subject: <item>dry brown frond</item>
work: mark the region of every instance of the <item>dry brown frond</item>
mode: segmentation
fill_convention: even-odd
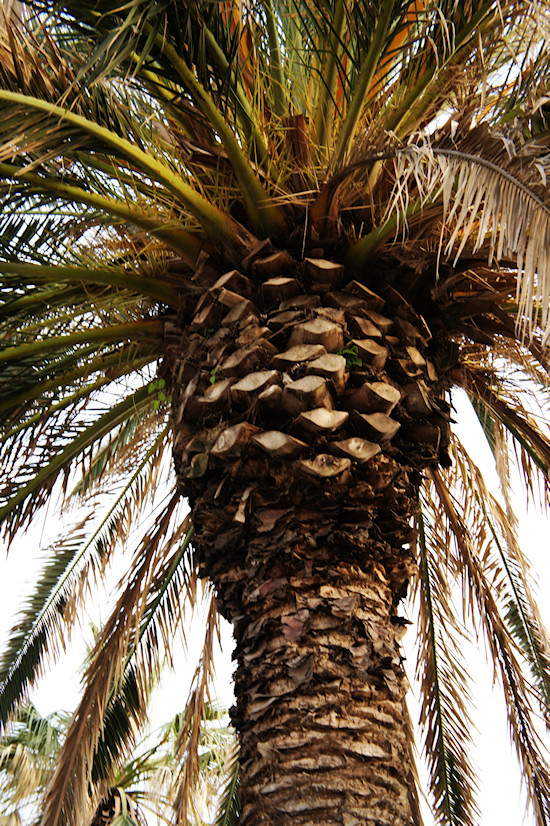
[[[540,703],[546,715],[550,696],[548,640],[533,602],[529,586],[527,564],[515,540],[514,529],[503,510],[485,488],[482,475],[459,444],[454,444],[455,465],[445,478],[439,470],[432,472],[431,477],[453,541],[449,546],[453,566],[462,578],[464,610],[482,630],[505,696],[511,733],[522,769],[523,777],[539,824],[548,824],[550,816],[550,774],[545,751],[534,720],[533,703]],[[525,678],[523,667],[523,657],[529,663],[536,687]]]
[[[180,498],[175,493],[155,522],[154,532],[144,538],[132,568],[132,576],[102,632],[91,655],[91,661],[85,676],[85,689],[68,731],[67,737],[59,753],[57,764],[46,793],[42,825],[53,826],[58,823],[60,817],[69,824],[79,824],[85,820],[90,810],[89,781],[96,747],[102,730],[104,714],[110,695],[120,683],[130,648],[137,642],[141,618],[146,607],[146,599],[156,565],[164,556],[166,547],[162,545]],[[140,691],[145,695],[147,685],[141,684]],[[144,695],[141,705],[146,706]]]
[[[217,611],[215,597],[212,587],[208,585],[210,594],[206,623],[204,643],[200,662],[195,672],[186,708],[185,716],[175,752],[176,764],[181,766],[176,783],[177,789],[174,805],[175,813],[175,826],[186,826],[190,809],[195,816],[200,817],[197,807],[197,790],[201,774],[199,760],[199,744],[201,727],[205,714],[206,702],[210,700],[210,686],[213,676],[213,656],[215,639],[219,637],[219,616]]]
[[[442,214],[440,251],[447,258],[456,262],[466,250],[474,254],[485,248],[488,240],[488,261],[514,260],[517,266],[516,285],[516,299],[519,305],[518,318],[519,332],[524,339],[532,338],[539,327],[543,333],[543,346],[550,337],[550,210],[538,196],[519,179],[491,160],[465,151],[434,146],[424,137],[415,136],[415,142],[396,153],[394,185],[385,217],[397,214],[406,216],[413,201],[417,199],[427,206],[440,198]]]

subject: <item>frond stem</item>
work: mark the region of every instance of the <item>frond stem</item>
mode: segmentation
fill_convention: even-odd
[[[266,15],[270,58],[270,66],[271,82],[273,93],[274,110],[276,115],[281,119],[288,114],[288,106],[285,93],[285,81],[284,77],[280,43],[277,28],[277,19],[272,6],[271,0],[264,0],[264,10]]]
[[[205,25],[203,29],[205,38],[211,52],[212,57],[223,77],[230,76],[231,87],[234,93],[237,110],[241,124],[247,138],[253,145],[255,152],[255,162],[260,166],[267,169],[269,161],[269,152],[264,139],[258,127],[256,118],[241,84],[214,36]]]
[[[476,165],[482,166],[492,171],[493,173],[511,183],[515,188],[519,189],[531,200],[550,217],[550,208],[525,184],[520,180],[495,163],[478,155],[473,155],[459,150],[439,148],[432,148],[433,155],[440,155],[446,157],[452,157]],[[410,154],[410,150],[404,149],[400,154]]]
[[[0,261],[0,273],[8,274],[12,273],[30,277],[29,280],[45,281],[49,283],[56,282],[98,283],[130,290],[149,297],[173,307],[177,302],[178,292],[169,282],[157,277],[152,278],[139,275],[129,272],[106,269],[94,269],[83,267],[63,267],[49,266],[20,263],[5,263]]]
[[[163,333],[164,325],[162,321],[154,319],[124,323],[111,327],[99,327],[79,332],[75,332],[65,336],[57,336],[36,341],[32,341],[0,350],[0,363],[5,362],[16,361],[27,356],[46,353],[78,344],[86,344],[93,341],[101,342],[131,340],[135,339],[154,338]]]
[[[355,135],[364,106],[367,93],[371,82],[374,76],[376,68],[392,18],[395,0],[385,0],[369,47],[365,61],[362,66],[350,106],[338,138],[332,162],[333,169],[339,167],[348,151]]]
[[[117,351],[106,355],[102,355],[97,359],[86,360],[78,369],[63,372],[62,377],[63,386],[67,387],[70,383],[81,378],[86,378],[95,372],[104,371],[110,367],[115,367],[117,376],[135,371],[157,359],[161,354],[160,350],[140,358],[136,357],[139,351],[134,354],[130,361],[123,362],[125,351],[139,347],[139,343],[134,342]],[[32,385],[32,395],[29,395],[29,390],[6,396],[0,402],[0,412],[32,400],[51,390],[57,390],[60,386],[60,380],[59,377],[36,383]],[[85,348],[82,356],[90,356],[90,348]],[[17,429],[26,424],[22,422]],[[51,373],[51,364],[48,372]]]
[[[331,29],[331,35],[326,64],[323,71],[315,109],[314,133],[316,137],[315,144],[319,151],[323,149],[328,154],[328,142],[332,134],[333,122],[335,111],[335,93],[338,64],[338,56],[346,21],[346,0],[337,0],[333,23]]]
[[[445,81],[445,67],[433,60],[432,67],[426,70],[416,85],[412,87],[393,114],[384,125],[384,129],[388,132],[394,132],[400,137],[408,126],[418,120],[422,109],[426,110],[427,101],[422,96],[436,75],[439,82],[430,97],[434,98],[441,93],[441,88]],[[462,50],[467,48],[474,30],[479,27],[483,21],[489,14],[494,3],[490,0],[477,10],[467,25],[459,33],[456,39],[454,49],[445,62],[448,72],[453,57],[457,59]]]
[[[0,100],[41,112],[77,128],[94,138],[118,151],[146,174],[151,176],[154,180],[168,188],[193,215],[197,218],[211,238],[216,241],[226,241],[231,247],[240,246],[237,226],[232,221],[209,202],[170,168],[163,164],[151,155],[140,149],[134,144],[103,126],[71,111],[55,105],[48,101],[18,93],[0,89]],[[195,79],[188,68],[188,73]]]
[[[40,175],[13,164],[0,163],[0,177],[23,183],[38,192],[49,192],[61,199],[84,204],[138,226],[163,241],[172,249],[183,255],[193,266],[203,245],[202,240],[182,228],[171,228],[166,226],[166,221],[159,217],[154,218],[129,207],[126,203],[93,193],[73,184],[68,184],[61,179]]]
[[[157,34],[157,44],[179,75],[183,83],[218,133],[240,185],[247,207],[248,214],[256,229],[268,235],[282,230],[284,223],[281,211],[274,205],[250,166],[249,162],[244,154],[226,120],[187,64],[178,54],[175,48],[167,42],[162,34]]]

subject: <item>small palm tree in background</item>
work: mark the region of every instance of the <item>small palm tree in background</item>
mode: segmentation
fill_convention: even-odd
[[[69,722],[69,715],[58,713],[46,718],[41,717],[33,706],[29,704],[20,708],[17,716],[3,735],[0,744],[0,823],[4,826],[16,826],[32,819],[38,808],[41,796],[53,769],[55,757]]]
[[[143,739],[112,776],[113,786],[98,804],[89,826],[142,826],[149,823],[170,823],[177,786],[178,767],[175,761],[178,741],[187,735],[181,728],[186,716],[178,713],[174,719]],[[58,750],[66,734],[71,715],[60,712],[42,718],[32,704],[23,706],[0,741],[0,825],[5,826],[18,826],[25,823],[39,823],[41,800],[52,774]],[[196,788],[192,790],[195,810],[218,809],[218,821],[231,824],[230,813],[238,801],[238,779],[236,771],[234,732],[225,725],[226,711],[207,703],[199,734],[200,769]],[[203,826],[208,822],[201,818],[192,820],[193,826]]]
[[[416,594],[422,734],[435,815],[442,824],[477,823],[463,639],[471,622],[485,640],[507,703],[511,733],[537,824],[550,823],[550,773],[537,735],[536,715],[548,716],[550,681],[547,638],[529,589],[528,564],[519,550],[509,500],[509,457],[516,455],[529,492],[549,501],[550,441],[544,419],[532,412],[548,392],[550,313],[547,98],[549,10],[547,2],[423,0],[258,0],[249,3],[159,0],[3,3],[0,73],[1,283],[1,517],[8,540],[22,531],[54,493],[68,502],[94,502],[96,515],[51,547],[44,575],[18,621],[0,668],[0,718],[5,725],[75,618],[89,582],[104,572],[164,482],[169,492],[135,543],[135,557],[91,656],[83,690],[45,794],[42,824],[83,823],[114,784],[115,771],[145,718],[150,680],[197,593],[197,574],[209,580],[204,653],[192,686],[174,817],[185,824],[199,767],[199,724],[206,702],[218,611],[233,623],[236,641],[235,723],[240,741],[241,824],[407,824],[420,822],[400,640],[405,624],[399,605],[409,592]],[[494,453],[506,497],[502,508],[486,490],[481,474],[453,432],[452,389],[467,391]]]

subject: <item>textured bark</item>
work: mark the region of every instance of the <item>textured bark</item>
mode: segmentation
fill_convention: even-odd
[[[275,508],[258,507],[265,493],[254,492],[248,520],[239,532],[231,531],[227,518],[233,507],[217,508],[203,498],[196,506],[195,517],[200,533],[199,549],[204,566],[217,584],[222,612],[233,621],[237,643],[236,708],[232,719],[241,737],[243,824],[410,824],[418,822],[408,726],[404,700],[406,686],[398,643],[404,624],[396,615],[395,596],[415,567],[405,553],[399,571],[388,571],[376,558],[383,554],[383,541],[369,540],[367,530],[353,522],[360,515],[340,504],[341,482],[325,491],[321,510],[306,507],[313,492],[311,483],[302,480],[287,492],[304,507],[289,506],[289,496],[276,497]],[[215,548],[226,539],[224,527],[231,532],[231,559],[220,560]]]
[[[344,287],[345,269],[313,258],[300,265],[286,257],[283,272],[269,270],[273,256],[248,263],[248,277],[234,271],[217,280],[198,272],[196,296],[187,300],[178,319],[168,322],[166,374],[171,382],[176,428],[175,463],[182,492],[191,500],[200,568],[216,585],[220,610],[234,625],[237,659],[235,724],[242,742],[242,824],[412,824],[418,820],[410,735],[404,701],[406,686],[398,645],[405,623],[396,612],[416,569],[413,518],[423,468],[445,461],[449,407],[445,400],[446,374],[455,365],[451,355],[432,335],[428,323],[393,288],[380,296],[359,279]],[[241,301],[226,298],[228,287],[241,292]]]
[[[391,595],[383,569],[374,562],[365,569],[332,561],[333,551],[315,553],[310,572],[294,558],[296,573],[286,583],[260,600],[253,598],[267,583],[259,583],[243,603],[248,619],[236,623],[236,639],[243,649],[236,678],[237,712],[235,718],[242,740],[243,823],[287,823],[404,824],[413,822],[414,801],[408,796],[414,786],[404,705],[405,690],[395,629],[390,617]],[[280,580],[283,566],[275,561],[275,577]]]
[[[404,696],[406,688],[398,642],[405,624],[397,615],[397,605],[416,566],[409,547],[414,538],[408,519],[417,493],[418,474],[386,456],[376,456],[362,468],[363,481],[352,479],[349,471],[321,481],[294,465],[255,455],[253,449],[246,459],[241,455],[233,465],[237,477],[220,488],[220,479],[210,481],[193,505],[201,570],[216,583],[221,612],[233,623],[237,642],[236,709],[232,718],[241,738],[243,824],[312,824],[335,823],[410,824],[418,822]]]
[[[247,651],[240,657],[236,681],[237,711],[234,721],[240,732],[242,747],[243,824],[265,823],[322,824],[412,824],[415,805],[409,794],[414,787],[404,706],[405,689],[395,631],[387,610],[391,597],[383,570],[373,562],[366,571],[345,563],[331,564],[331,552],[317,554],[309,575],[303,570],[262,601],[248,599],[242,604],[248,620],[235,623],[237,640]],[[255,640],[256,624],[263,625]],[[280,563],[274,571],[281,574]]]

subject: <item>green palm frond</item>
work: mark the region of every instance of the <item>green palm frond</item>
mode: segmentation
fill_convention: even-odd
[[[495,499],[488,494],[480,471],[457,443],[455,451],[457,472],[480,509],[480,515],[486,524],[487,536],[508,584],[500,584],[498,590],[499,597],[506,610],[505,618],[512,634],[516,639],[530,669],[533,684],[539,696],[542,713],[548,722],[550,709],[550,639],[543,626],[532,592],[530,584],[532,578],[526,558],[520,548],[513,524]]]
[[[174,304],[178,295],[172,283],[159,277],[152,279],[140,274],[119,268],[103,269],[79,267],[59,267],[40,266],[11,262],[1,266],[0,270],[4,275],[5,284],[11,288],[25,288],[25,295],[32,297],[34,290],[30,286],[55,283],[60,284],[66,283],[79,284],[105,284],[134,292],[141,296],[147,296],[165,304]],[[5,310],[10,309],[9,303]]]
[[[67,431],[64,427],[60,435],[65,444],[58,445],[52,450],[51,440],[46,443],[43,454],[34,467],[28,463],[20,464],[20,456],[14,458],[12,477],[9,487],[4,487],[2,494],[4,503],[0,509],[0,518],[4,524],[7,534],[13,536],[14,532],[29,521],[38,508],[46,501],[57,479],[67,477],[72,462],[82,456],[91,446],[96,445],[118,427],[132,427],[132,422],[137,422],[148,408],[153,408],[154,402],[147,386],[131,394],[102,415],[94,422],[81,428],[77,436],[67,442]]]
[[[231,755],[227,771],[228,778],[220,798],[216,820],[215,822],[216,826],[235,826],[238,822],[238,818],[240,813],[239,786],[239,771],[238,750],[236,747]]]
[[[537,479],[550,502],[550,435],[542,417],[528,411],[549,392],[550,291],[549,120],[547,79],[550,75],[548,3],[511,0],[458,3],[454,0],[263,0],[249,4],[197,0],[35,1],[0,5],[0,518],[7,539],[26,526],[55,491],[66,504],[105,509],[48,548],[49,560],[0,663],[0,721],[8,723],[54,650],[62,647],[87,591],[139,523],[132,568],[89,660],[83,696],[49,779],[43,823],[79,822],[100,797],[113,793],[120,822],[133,818],[134,793],[121,778],[123,760],[142,728],[151,688],[176,631],[186,629],[183,605],[198,600],[191,527],[172,488],[152,524],[137,518],[166,480],[167,452],[187,438],[205,398],[193,398],[201,370],[213,380],[226,346],[212,327],[236,305],[246,316],[253,301],[219,287],[220,277],[235,267],[250,279],[269,323],[262,259],[272,263],[314,302],[327,299],[330,318],[338,316],[338,290],[313,283],[304,258],[328,258],[382,298],[392,313],[414,313],[439,393],[437,451],[447,460],[447,391],[455,384],[468,391],[493,451],[503,484],[509,482],[509,454],[517,456],[531,496]],[[418,675],[423,689],[422,726],[436,816],[450,826],[476,823],[475,778],[469,755],[468,679],[459,651],[470,621],[482,629],[506,695],[513,738],[539,826],[550,822],[550,778],[537,734],[534,707],[548,715],[550,692],[548,643],[530,591],[528,567],[519,550],[509,501],[500,508],[462,448],[451,442],[452,468],[428,471],[420,502],[417,601],[420,611]],[[173,804],[177,823],[202,822],[200,796],[207,762],[220,800],[217,823],[234,823],[238,816],[238,756],[216,742],[209,697],[217,616],[214,594],[209,588],[204,647],[186,710],[163,739],[179,766],[162,787],[162,804]],[[222,473],[212,504],[223,509],[235,473]],[[413,370],[398,407],[402,432],[412,423],[404,398],[416,380]],[[387,376],[392,383],[398,337],[389,333]],[[150,761],[127,766],[127,781],[153,770]],[[461,618],[452,579],[458,579],[469,598]],[[182,357],[177,389],[166,390],[174,359]],[[178,392],[191,409],[170,409]],[[218,409],[204,425],[218,433]],[[209,323],[194,323],[210,301]],[[279,339],[266,327],[266,351]],[[184,489],[176,448],[177,489]],[[262,423],[255,405],[247,421]]]
[[[11,632],[0,666],[0,721],[5,724],[27,690],[44,670],[45,662],[63,648],[66,640],[78,615],[80,606],[86,597],[91,579],[97,581],[103,577],[114,550],[126,542],[137,515],[154,497],[159,468],[167,443],[167,427],[147,445],[140,444],[141,458],[136,467],[128,459],[131,469],[126,469],[127,480],[100,523],[92,531],[89,527],[90,514],[81,525],[74,525],[44,552],[47,562],[35,591]],[[87,475],[81,481],[73,493],[86,499],[86,504],[90,505],[90,481]]]
[[[550,465],[550,437],[542,426],[522,405],[518,405],[517,400],[509,396],[506,388],[502,382],[488,384],[484,377],[478,373],[472,373],[466,377],[467,386],[475,400],[476,406],[481,413],[482,421],[493,419],[501,423],[505,430],[523,450],[530,463],[540,471],[544,486],[548,487],[548,477]]]
[[[50,264],[71,255],[70,248],[74,240],[84,233],[93,221],[98,221],[98,213],[90,211],[86,217],[82,208],[75,209],[59,203],[53,198],[53,202],[43,195],[28,199],[25,186],[14,187],[1,182],[0,187],[0,238],[2,245],[2,258],[10,261],[31,260],[38,263]]]
[[[58,712],[43,718],[32,705],[24,705],[0,742],[0,785],[2,796],[0,808],[0,822],[4,825],[25,822],[40,810],[40,798],[53,770],[56,754],[61,744],[70,721],[69,714]],[[151,813],[159,823],[171,824],[173,811],[172,803],[174,778],[176,774],[174,747],[180,732],[184,713],[178,713],[175,717],[157,729],[148,733],[135,744],[133,752],[112,773],[112,784],[98,805],[95,815],[102,824],[101,813],[108,808],[112,795],[127,803],[127,813],[139,823],[145,824],[146,813]],[[234,779],[228,773],[235,771],[235,741],[233,731],[225,725],[226,710],[207,704],[201,726],[201,746],[204,758],[201,762],[201,781],[206,794],[206,802],[212,806],[221,784]],[[130,704],[133,691],[128,689],[125,693]],[[114,806],[122,814],[123,806]]]
[[[465,631],[453,613],[452,572],[447,570],[448,540],[437,528],[442,513],[426,488],[423,493],[422,509],[417,518],[419,531],[420,565],[418,596],[420,603],[420,622],[417,664],[417,674],[421,687],[420,725],[424,735],[424,757],[427,763],[436,814],[440,822],[447,824],[474,824],[479,816],[476,800],[477,785],[475,771],[470,755],[472,723],[469,711],[472,701],[468,686],[467,669],[461,653],[461,646],[465,638]]]
[[[75,419],[75,413],[97,401],[99,391],[126,374],[137,373],[155,360],[160,352],[163,327],[160,319],[148,316],[149,307],[142,297],[137,298],[130,293],[105,287],[83,286],[67,290],[63,285],[63,273],[55,286],[55,267],[41,277],[34,265],[20,265],[28,276],[5,276],[5,286],[10,289],[9,299],[2,303],[0,311],[0,329],[3,345],[0,351],[0,386],[2,390],[0,413],[2,448],[4,455],[33,438],[35,442],[43,427],[49,422],[53,441],[56,428],[60,431]],[[48,287],[41,287],[40,282],[49,278]]]
[[[9,731],[4,734],[0,740],[0,823],[23,823],[23,818],[27,816],[31,807],[36,807],[54,762],[56,752],[62,740],[69,717],[61,711],[43,718],[31,703],[21,708]]]
[[[25,137],[34,154],[38,151],[46,156],[53,140],[57,144],[70,139],[72,145],[80,151],[91,149],[108,152],[111,163],[117,154],[122,174],[130,164],[137,178],[141,174],[172,193],[181,207],[188,209],[218,239],[223,235],[227,243],[238,247],[238,240],[227,218],[190,186],[168,159],[168,153],[159,151],[157,159],[152,158],[151,150],[153,133],[143,134],[143,127],[131,122],[131,116],[123,122],[111,122],[117,113],[125,111],[119,106],[99,107],[96,100],[102,89],[94,77],[90,78],[86,97],[78,93],[78,78],[74,80],[68,91],[69,96],[77,99],[70,110],[56,104],[60,97],[57,90],[49,90],[50,101],[43,93],[38,98],[32,85],[22,91],[20,80],[15,73],[6,75],[5,89],[0,91],[0,97],[4,102],[4,114],[0,122],[0,135],[3,125],[8,135],[13,133],[13,123],[22,109],[30,115]],[[151,41],[161,65],[167,63],[185,92],[218,132],[236,176],[243,190],[252,222],[258,230],[266,232],[281,224],[276,208],[271,205],[267,195],[244,155],[232,131],[210,96],[171,42],[166,32],[160,31],[158,16],[155,33],[146,15],[139,14],[138,32]],[[117,33],[124,38],[124,53],[116,57],[122,62],[134,53],[124,35],[126,26],[122,23],[122,31]],[[43,125],[44,116],[56,119],[56,128],[44,134]],[[112,52],[108,63],[112,71],[115,58]],[[110,112],[103,127],[100,116]],[[113,38],[110,32],[106,39],[113,47]],[[148,145],[147,154],[139,147],[144,143]],[[108,52],[103,43],[98,51]],[[95,62],[98,49],[90,58]],[[137,65],[143,65],[143,55]],[[11,59],[15,62],[17,57],[12,54]]]
[[[104,194],[101,186],[99,194],[76,182],[67,183],[64,176],[54,175],[40,175],[25,170],[12,164],[0,163],[0,177],[11,183],[10,191],[15,190],[23,201],[33,210],[37,210],[37,202],[47,208],[55,216],[68,202],[92,208],[89,223],[118,225],[123,224],[135,225],[194,263],[203,244],[194,233],[174,226],[174,217],[172,213],[163,213],[147,204],[145,209],[129,206],[126,200],[120,197],[110,197]],[[0,233],[7,237],[10,259],[16,257],[17,250],[25,253],[30,241],[36,246],[36,233],[22,217],[19,223],[20,231],[14,237],[13,216],[10,209],[4,209],[0,217]],[[56,221],[51,221],[45,234],[41,233],[42,248],[55,244]],[[231,234],[226,240],[237,248],[239,244]],[[43,251],[41,260],[47,260]],[[40,195],[32,197],[37,190]],[[82,231],[88,228],[83,226]]]
[[[61,583],[65,584],[68,569],[72,566],[75,554],[79,553],[83,540],[88,537],[84,527],[88,519],[79,525],[75,526],[69,535],[62,538],[48,550],[49,560],[36,589],[12,631],[0,663],[0,720],[3,727],[26,693],[27,687],[34,682],[37,672],[40,673],[43,655],[51,647],[55,650],[64,647],[68,630],[64,621],[64,611],[68,594]]]
[[[464,385],[494,457],[508,511],[512,511],[508,494],[510,487],[510,464],[514,457],[532,500],[548,501],[549,492],[547,471],[548,463],[548,441],[550,435],[545,424],[549,384],[548,355],[533,342],[528,343],[514,340],[511,336],[512,319],[507,319],[508,329],[504,337],[498,336],[490,351],[471,353],[466,364]]]
[[[158,481],[163,465],[163,459],[171,444],[171,426],[167,425],[161,429],[163,416],[156,410],[155,416],[143,417],[139,422],[132,422],[129,427],[121,431],[104,446],[91,456],[88,467],[83,468],[82,474],[69,496],[86,502],[105,487],[106,477],[110,478],[110,491],[114,492],[122,486],[123,492],[129,492],[137,503],[146,492],[151,492]],[[154,407],[160,406],[156,388],[157,380],[150,387]],[[119,498],[111,510],[118,508],[121,498]]]

